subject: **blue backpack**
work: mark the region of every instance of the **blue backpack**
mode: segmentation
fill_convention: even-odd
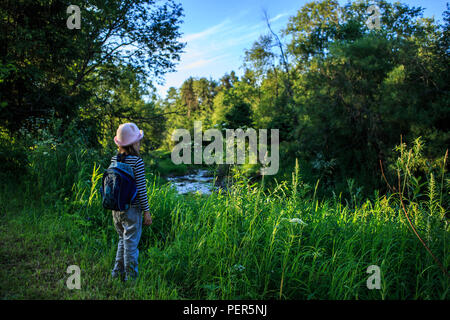
[[[125,155],[121,160],[121,155],[117,155],[118,160],[113,162],[103,174],[102,185],[100,188],[100,192],[102,196],[102,204],[104,208],[117,211],[124,211],[130,208],[131,204],[137,195],[137,189],[134,174],[131,166],[125,163],[124,162],[127,155]]]

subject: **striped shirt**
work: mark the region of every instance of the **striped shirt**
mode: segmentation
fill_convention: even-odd
[[[149,211],[148,199],[147,195],[145,174],[145,170],[144,163],[141,157],[130,155],[128,155],[125,159],[124,163],[128,164],[132,167],[135,178],[137,189],[137,195],[136,199],[132,202],[132,207],[139,207],[143,211]],[[117,155],[112,157],[111,162],[117,161]]]

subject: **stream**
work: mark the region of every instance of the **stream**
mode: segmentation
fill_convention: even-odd
[[[201,169],[193,171],[195,172],[193,173],[181,176],[169,177],[167,179],[176,189],[179,194],[183,194],[199,192],[202,194],[211,194],[213,190],[213,180],[214,178],[208,170]]]

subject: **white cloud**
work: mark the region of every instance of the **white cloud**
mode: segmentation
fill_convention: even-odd
[[[195,40],[201,39],[207,37],[207,36],[216,34],[220,32],[231,22],[230,19],[226,19],[226,20],[217,25],[213,26],[202,31],[197,33],[194,33],[187,35],[180,40],[183,42],[189,42]]]
[[[165,96],[167,89],[172,86],[177,87],[181,86],[182,82],[190,76],[212,78],[217,79],[227,72],[234,70],[238,72],[238,68],[242,65],[242,55],[245,49],[250,48],[254,41],[258,39],[259,35],[266,33],[268,30],[265,22],[261,16],[255,20],[255,12],[247,10],[240,12],[235,16],[227,18],[221,22],[198,32],[187,34],[180,41],[187,43],[178,65],[176,72],[170,73],[165,76],[166,82],[161,86],[157,85],[158,92],[161,96]],[[290,12],[284,12],[277,15],[269,20],[272,24],[272,28],[276,31],[279,29],[279,25],[285,25],[284,17],[290,14]]]
[[[202,67],[216,61],[230,56],[230,54],[222,54],[224,55],[217,56],[207,59],[200,59],[186,65],[181,66],[178,70],[181,71],[197,68]]]
[[[271,23],[276,21],[290,14],[289,12],[284,12],[286,13],[281,13],[277,15],[273,18],[271,18],[270,17],[269,22],[271,22]]]

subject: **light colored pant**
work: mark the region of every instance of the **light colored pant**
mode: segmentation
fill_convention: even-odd
[[[112,211],[113,219],[115,228],[118,233],[119,237],[118,247],[114,267],[112,271],[112,277],[124,276],[124,280],[132,279],[136,279],[138,275],[138,257],[139,253],[138,246],[142,231],[142,216],[140,208],[132,207],[125,211]]]

